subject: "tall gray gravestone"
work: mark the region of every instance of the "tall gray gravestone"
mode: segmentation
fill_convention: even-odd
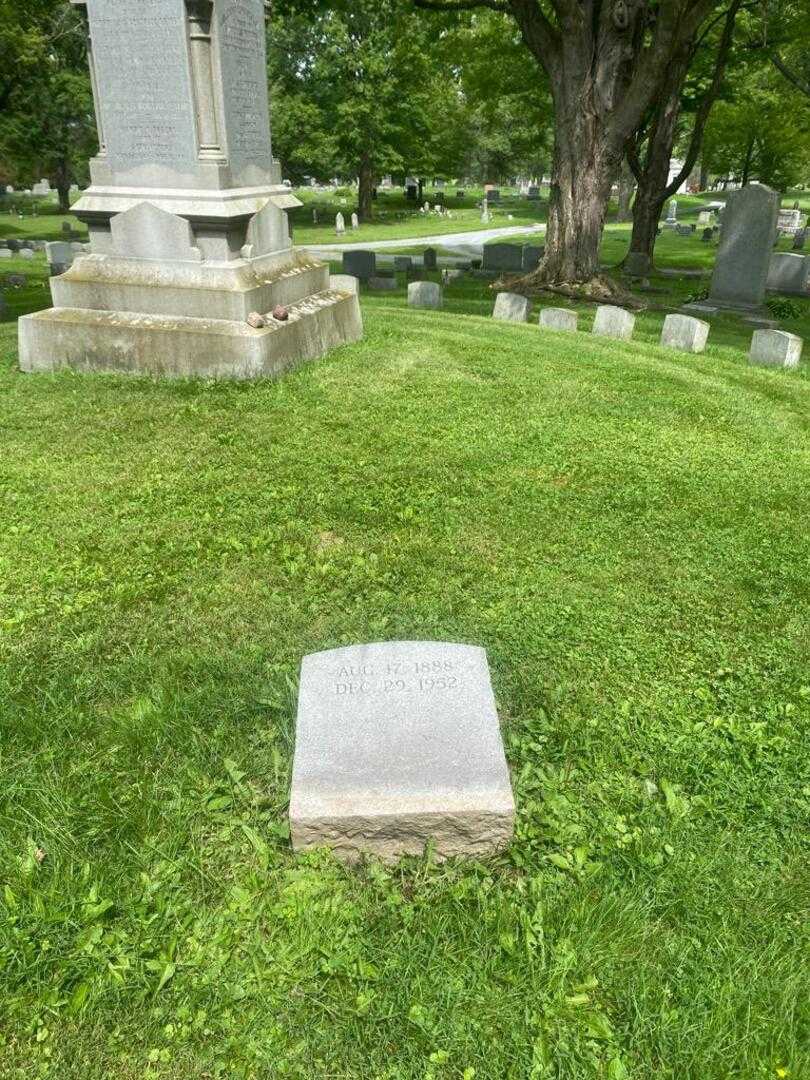
[[[707,305],[755,316],[768,313],[763,307],[770,263],[777,234],[777,222],[780,200],[778,193],[763,185],[752,183],[729,195],[723,218],[722,232]]]
[[[472,646],[434,642],[394,642],[347,647],[307,656],[302,663],[290,808],[291,837],[296,851],[326,845],[347,862],[369,853],[387,860],[421,853],[431,841],[438,857],[490,854],[508,844],[513,832],[515,808],[485,650]]]
[[[84,370],[136,371],[162,375],[243,378],[278,374],[294,364],[323,355],[333,347],[363,336],[357,295],[329,289],[329,267],[292,249],[286,211],[301,204],[281,182],[280,166],[272,156],[266,69],[265,0],[70,0],[86,13],[90,67],[101,151],[91,164],[91,184],[72,210],[89,228],[91,250],[51,284],[55,309],[24,317],[19,323],[21,368],[30,372],[69,366]],[[247,324],[249,314],[271,312],[281,305],[290,315],[281,322],[268,315],[261,330]]]

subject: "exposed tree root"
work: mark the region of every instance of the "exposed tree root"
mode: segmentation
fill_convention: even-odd
[[[640,310],[646,305],[619,281],[603,274],[597,275],[586,282],[578,283],[554,282],[544,280],[542,270],[520,277],[504,277],[493,283],[492,288],[497,291],[507,290],[529,297],[548,295],[564,296],[569,299],[600,304],[610,304]]]

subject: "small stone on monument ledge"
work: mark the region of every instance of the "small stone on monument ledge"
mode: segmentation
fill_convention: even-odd
[[[282,305],[277,305],[272,312],[272,317],[277,321],[287,321],[289,318],[289,312],[287,308]]]
[[[247,321],[250,326],[255,329],[262,329],[267,325],[262,315],[256,312],[253,312],[248,315]]]

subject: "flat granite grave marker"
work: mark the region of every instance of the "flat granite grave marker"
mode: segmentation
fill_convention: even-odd
[[[392,642],[348,647],[306,656],[302,662],[290,807],[291,836],[295,851],[328,845],[341,860],[354,861],[366,852],[388,860],[421,854],[430,841],[438,858],[485,855],[503,848],[512,838],[515,809],[485,650],[473,646],[434,642]]]
[[[20,365],[24,372],[47,371],[66,366],[84,370],[240,379],[274,375],[363,335],[357,295],[329,290],[329,266],[292,248],[287,211],[302,204],[285,187],[271,147],[265,42],[268,3],[259,0],[71,0],[85,17],[100,152],[90,165],[91,184],[71,211],[90,230],[91,258],[79,255],[71,268],[51,282],[54,307],[19,319]],[[290,318],[251,330],[247,317],[285,307]]]

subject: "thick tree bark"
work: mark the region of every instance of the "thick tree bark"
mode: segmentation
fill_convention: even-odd
[[[624,223],[632,220],[632,213],[631,209],[636,183],[635,178],[626,160],[623,159],[618,178],[618,199],[617,222]]]
[[[719,0],[662,0],[654,5],[647,0],[550,0],[547,8],[536,0],[413,0],[418,7],[448,12],[484,7],[513,16],[526,45],[549,80],[555,107],[555,150],[545,258],[538,270],[524,279],[524,286],[605,285],[599,278],[599,248],[611,189],[627,144],[661,87],[673,57],[693,38]]]
[[[541,281],[557,285],[568,285],[589,282],[599,276],[599,250],[612,186],[617,170],[620,150],[599,136],[593,117],[589,117],[585,109],[574,107],[570,112],[556,113],[555,146],[545,246],[545,258],[535,276]]]
[[[734,0],[725,15],[725,25],[718,48],[712,80],[696,111],[691,138],[684,163],[678,175],[669,182],[670,164],[676,137],[685,82],[698,45],[697,41],[687,42],[679,54],[674,56],[668,68],[658,107],[652,119],[647,138],[646,155],[643,166],[638,157],[637,147],[631,144],[628,150],[628,159],[637,177],[638,185],[633,215],[633,227],[629,249],[635,272],[647,272],[652,268],[659,221],[663,207],[667,200],[678,191],[693,169],[701,149],[703,134],[708,116],[721,88],[732,40],[735,22],[742,0]]]
[[[56,189],[58,194],[58,200],[60,212],[67,213],[70,211],[70,193],[71,177],[69,165],[66,159],[61,159],[57,165],[55,180]]]
[[[373,217],[373,205],[372,192],[374,184],[374,172],[371,154],[366,150],[362,155],[358,172],[358,217],[361,222],[370,222]]]

